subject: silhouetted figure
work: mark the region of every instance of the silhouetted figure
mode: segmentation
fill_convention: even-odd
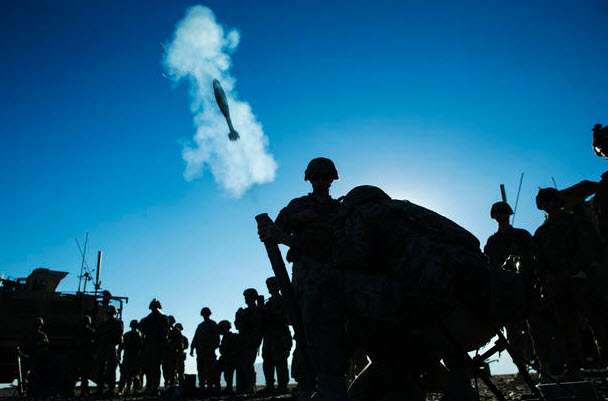
[[[220,357],[218,361],[218,371],[223,372],[226,385],[225,393],[229,394],[233,394],[233,379],[235,370],[242,364],[243,346],[239,334],[231,332],[231,324],[228,320],[223,320],[218,323],[218,330],[222,337],[220,348]]]
[[[182,334],[183,329],[183,325],[180,323],[178,323],[174,326],[177,332],[178,333],[174,333],[174,337],[173,341],[175,344],[174,348],[177,367],[177,381],[178,385],[183,386],[185,378],[185,368],[186,352],[189,345],[189,341],[187,337]]]
[[[96,333],[95,329],[92,326],[92,320],[90,316],[85,315],[82,320],[82,324],[72,339],[72,346],[74,358],[74,385],[80,378],[81,382],[81,395],[89,395],[89,377],[94,367],[94,358],[96,347],[95,343]]]
[[[165,387],[177,386],[183,382],[184,366],[184,352],[188,347],[188,339],[180,333],[183,328],[183,326],[179,323],[172,326],[169,332],[165,355],[163,365],[163,372],[166,373],[165,378]]]
[[[243,344],[243,353],[241,366],[237,370],[237,392],[242,393],[254,393],[256,384],[256,375],[254,365],[262,338],[262,310],[258,303],[258,295],[257,290],[250,288],[245,290],[243,294],[247,307],[238,309],[235,318],[235,326],[238,331]]]
[[[259,227],[260,239],[264,242],[272,242],[284,244],[290,247],[286,260],[293,263],[293,285],[297,303],[299,307],[308,338],[306,345],[297,337],[292,366],[292,374],[298,383],[298,398],[307,399],[314,391],[317,378],[319,396],[340,400],[346,400],[346,389],[345,376],[348,351],[346,347],[344,318],[342,308],[327,272],[331,271],[331,245],[334,231],[331,222],[336,215],[339,207],[339,202],[330,196],[329,191],[332,182],[338,179],[338,173],[333,162],[326,158],[315,158],[309,163],[303,178],[312,185],[312,193],[292,200],[279,214],[275,224],[267,224]],[[312,366],[304,362],[303,348],[309,356]]]
[[[333,224],[335,235],[332,244],[333,268],[326,273],[335,279],[336,296],[342,297],[348,317],[349,338],[355,339],[353,346],[362,346],[372,362],[355,380],[353,391],[365,399],[402,399],[406,388],[408,400],[425,400],[427,389],[422,385],[421,378],[434,384],[447,400],[472,401],[477,399],[470,380],[470,364],[463,352],[474,350],[488,342],[494,334],[484,319],[489,316],[497,323],[523,318],[527,300],[524,282],[520,275],[501,269],[490,269],[477,238],[461,226],[433,211],[407,201],[391,199],[381,188],[370,186],[357,186],[344,197]]]
[[[156,394],[160,385],[161,367],[163,352],[167,339],[169,328],[169,321],[162,311],[162,306],[159,300],[153,299],[149,306],[151,313],[141,320],[139,327],[144,337],[144,346],[142,362],[144,367],[144,372],[146,376],[146,391],[152,394]]]
[[[116,318],[117,310],[115,306],[109,305],[107,309],[108,318],[101,323],[96,332],[97,357],[98,365],[98,392],[111,394],[113,393],[116,380],[116,370],[118,363],[118,359],[117,348],[122,342],[123,325],[122,321]]]
[[[200,313],[204,320],[198,326],[192,340],[190,353],[192,357],[195,350],[196,350],[197,365],[199,385],[201,389],[215,390],[219,390],[219,375],[217,371],[217,359],[215,351],[219,346],[220,342],[220,338],[216,322],[210,318],[211,310],[207,307],[203,307]]]
[[[26,357],[25,370],[27,373],[27,387],[28,395],[33,396],[39,396],[44,392],[49,384],[48,380],[50,364],[49,345],[49,340],[44,331],[44,320],[41,318],[35,318],[33,324],[33,329],[31,333],[25,340],[22,347],[22,350]]]
[[[129,393],[133,388],[133,392],[138,392],[141,388],[141,378],[143,343],[143,337],[141,333],[138,329],[138,321],[133,319],[130,323],[130,330],[123,335],[123,343],[119,348],[119,356],[122,350],[123,355],[120,367],[121,375],[118,387],[120,392]]]
[[[489,237],[484,248],[484,254],[489,258],[490,264],[495,267],[501,267],[510,270],[517,271],[516,263],[505,263],[510,256],[524,261],[521,263],[531,263],[533,259],[533,244],[531,234],[526,230],[513,227],[510,222],[510,216],[513,215],[513,211],[507,202],[501,201],[493,204],[491,208],[490,215],[492,219],[496,220],[498,227],[498,231]],[[505,325],[508,340],[516,353],[521,357],[528,359],[528,352],[525,345],[528,344],[528,328],[525,320],[518,322],[509,323]],[[533,272],[522,272],[522,274],[531,274],[530,280],[534,281]]]
[[[271,296],[264,305],[263,310],[263,345],[262,349],[263,367],[266,385],[264,392],[271,394],[275,392],[274,384],[274,373],[276,368],[278,385],[276,392],[280,393],[286,393],[289,379],[289,373],[287,363],[292,344],[292,338],[287,319],[287,315],[285,310],[277,281],[275,277],[271,277],[266,280],[267,287]]]
[[[175,328],[176,318],[172,315],[167,316],[169,324],[169,328],[167,336],[167,342],[166,342],[163,350],[162,367],[162,372],[164,380],[164,388],[175,386],[177,381],[177,364],[173,354],[175,344],[171,341],[172,337],[175,338],[174,332],[177,330]]]
[[[98,306],[97,312],[95,316],[95,328],[97,328],[106,320],[110,317],[108,311],[108,307],[110,306],[111,296],[111,292],[105,289],[102,293],[102,299]]]
[[[572,380],[580,378],[583,362],[579,332],[579,321],[582,316],[590,318],[593,327],[593,316],[590,312],[590,305],[586,297],[590,287],[587,276],[598,249],[600,240],[594,229],[578,216],[563,209],[564,201],[559,191],[553,188],[544,188],[539,191],[536,199],[537,207],[546,213],[546,221],[535,231],[534,238],[538,267],[544,293],[553,308],[557,323],[564,340],[566,355],[566,368],[564,379]]]

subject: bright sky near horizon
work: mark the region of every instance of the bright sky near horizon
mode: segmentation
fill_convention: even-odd
[[[200,318],[199,308],[209,305],[216,320],[233,320],[245,287],[266,291],[264,281],[271,273],[264,250],[257,238],[254,215],[266,211],[273,217],[289,200],[310,191],[302,172],[310,159],[322,155],[334,159],[342,178],[331,189],[336,198],[360,183],[378,185],[393,197],[407,199],[446,215],[476,234],[483,245],[496,226],[489,216],[489,206],[500,198],[499,183],[505,183],[509,201],[514,204],[520,173],[525,172],[515,225],[533,232],[543,219],[533,200],[539,186],[568,186],[586,178],[597,180],[608,165],[591,151],[591,129],[595,123],[608,124],[608,36],[605,31],[608,3],[601,1],[501,1],[416,2],[402,1],[205,1],[225,29],[237,29],[240,39],[230,70],[239,99],[247,101],[269,140],[268,149],[278,164],[275,181],[250,187],[239,199],[222,187],[206,169],[200,178],[187,182],[182,149],[196,132],[190,107],[191,99],[187,82],[175,83],[161,75],[163,53],[159,42],[170,43],[177,23],[196,2],[186,1],[69,1],[0,2],[0,259],[0,273],[21,278],[38,266],[71,272],[61,289],[76,290],[80,259],[74,240],[89,230],[91,251],[104,250],[103,287],[130,298],[124,320],[143,317],[153,296],[161,299],[166,313],[176,315],[190,338]]]

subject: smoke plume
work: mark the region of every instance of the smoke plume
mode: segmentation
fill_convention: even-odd
[[[209,168],[216,182],[235,197],[239,197],[253,185],[274,181],[277,164],[274,158],[268,151],[268,139],[247,102],[238,100],[235,90],[236,79],[230,75],[231,55],[238,45],[240,37],[237,30],[231,29],[227,31],[217,22],[214,14],[209,8],[199,5],[188,9],[184,18],[177,24],[172,40],[166,48],[164,63],[170,78],[176,83],[187,79],[192,99],[191,105],[196,131],[195,136],[183,147],[182,156],[187,165],[184,174],[185,179],[189,181],[201,177],[205,168]],[[227,124],[215,101],[212,82],[215,77],[219,80],[226,93],[233,125],[240,135],[240,139],[234,143],[229,140]]]

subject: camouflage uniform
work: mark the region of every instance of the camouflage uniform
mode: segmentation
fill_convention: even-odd
[[[219,348],[220,352],[220,357],[218,361],[218,371],[224,373],[224,379],[226,383],[226,390],[231,393],[233,389],[233,379],[235,370],[242,364],[243,345],[239,334],[230,331],[231,325],[229,321],[222,321],[218,323],[219,331],[222,336],[221,344]]]
[[[160,384],[160,379],[161,371],[160,371],[163,353],[167,338],[169,329],[169,322],[167,316],[160,311],[160,303],[153,305],[154,301],[150,304],[152,312],[140,321],[140,329],[144,337],[144,345],[142,361],[146,378],[146,389],[151,392],[156,392]]]
[[[96,336],[98,365],[98,372],[99,382],[98,387],[102,389],[106,386],[108,391],[112,392],[114,388],[116,379],[116,370],[118,363],[118,356],[116,347],[122,343],[123,324],[121,320],[114,318],[115,312],[97,328]],[[109,308],[113,308],[111,305]]]
[[[123,337],[123,343],[119,348],[119,353],[123,352],[122,362],[120,367],[121,375],[118,387],[120,390],[125,389],[129,391],[132,384],[134,392],[141,388],[141,378],[143,343],[143,336],[137,329],[137,321],[135,320],[130,323],[131,330],[125,333]]]
[[[215,350],[219,347],[220,339],[216,322],[211,319],[206,319],[198,325],[194,336],[191,343],[191,348],[196,350],[198,377],[200,387],[205,389],[205,385],[210,388],[219,388],[219,376],[217,372],[217,362]]]
[[[313,383],[316,375],[339,378],[344,376],[346,365],[345,337],[342,307],[333,287],[332,267],[330,259],[333,231],[330,221],[337,213],[340,202],[330,197],[319,199],[310,194],[293,200],[279,213],[275,223],[286,232],[293,235],[294,242],[287,254],[287,260],[293,263],[293,285],[297,303],[300,310],[307,337],[308,344],[301,344],[296,337],[296,348],[292,365],[292,374],[298,383]],[[306,349],[316,372],[307,371],[301,354],[302,347]],[[310,213],[315,217],[302,219],[298,217],[303,213]]]
[[[292,344],[292,340],[291,333],[288,326],[287,317],[282,302],[282,297],[279,293],[270,297],[266,302],[263,308],[263,336],[264,340],[262,349],[263,367],[267,388],[271,390],[274,386],[274,372],[276,367],[278,388],[281,392],[286,391],[289,378],[287,359],[289,356]]]
[[[476,398],[468,376],[468,361],[462,357],[462,349],[471,350],[484,345],[494,334],[487,324],[479,324],[478,314],[507,319],[522,314],[524,286],[519,275],[497,269],[491,272],[481,251],[479,241],[469,232],[452,221],[430,210],[407,201],[393,200],[378,187],[362,186],[350,191],[344,199],[334,223],[333,259],[336,270],[343,272],[342,281],[348,320],[349,338],[355,338],[355,346],[361,346],[373,362],[371,368],[379,374],[380,385],[373,387],[374,391],[403,392],[404,385],[409,394],[417,394],[415,399],[424,399],[424,390],[420,386],[420,377],[432,366],[441,366],[439,362],[442,358],[449,370],[443,383],[447,399],[469,400]],[[508,296],[518,300],[517,304],[504,305],[483,289],[490,288],[502,289],[497,285],[489,285],[491,281],[503,278],[518,291]],[[445,331],[461,345],[457,348],[448,340]]]

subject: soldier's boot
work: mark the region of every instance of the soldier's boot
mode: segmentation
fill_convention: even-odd
[[[271,395],[275,393],[274,378],[274,372],[275,368],[274,361],[269,358],[267,354],[266,357],[263,361],[263,371],[265,379],[266,384],[264,388],[257,393],[264,395]]]

